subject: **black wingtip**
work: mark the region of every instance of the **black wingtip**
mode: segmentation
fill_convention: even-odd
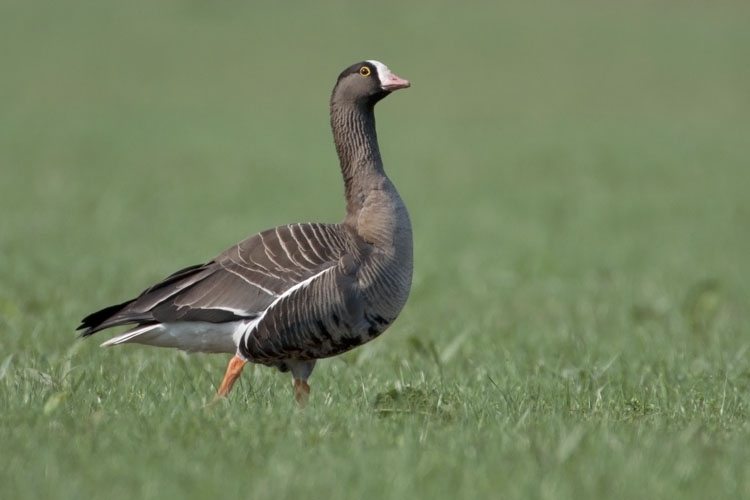
[[[76,329],[76,331],[83,330],[79,337],[84,338],[93,334],[99,331],[115,325],[105,323],[125,307],[133,301],[131,300],[120,304],[109,306],[88,315],[81,320],[81,324]]]

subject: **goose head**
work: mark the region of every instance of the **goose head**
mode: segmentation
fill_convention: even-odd
[[[367,60],[352,65],[343,71],[339,76],[332,95],[332,101],[342,102],[348,101],[353,103],[373,105],[394,91],[400,89],[410,87],[410,82],[397,76],[391,72],[389,68],[379,61]]]

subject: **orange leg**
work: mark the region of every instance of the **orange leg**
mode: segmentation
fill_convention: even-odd
[[[219,399],[228,395],[237,379],[240,375],[246,362],[236,355],[231,358],[228,364],[224,378],[219,388],[215,397],[209,405],[210,406],[216,403]]]
[[[300,407],[304,407],[306,405],[310,391],[310,387],[306,381],[298,379],[294,379],[295,398]]]
[[[242,372],[244,365],[247,363],[236,355],[229,361],[224,378],[217,393],[217,396],[222,397],[226,397],[232,389],[233,385]]]

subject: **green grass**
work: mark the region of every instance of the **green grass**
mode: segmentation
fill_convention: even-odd
[[[0,497],[5,498],[404,498],[750,498],[750,170],[750,53],[749,6],[742,2],[521,2],[411,5],[388,1],[355,7],[343,2],[262,7],[234,2],[8,2],[0,4],[0,338]],[[228,358],[137,347],[98,349],[108,333],[80,342],[72,331],[85,313],[130,297],[181,266],[204,261],[245,236],[274,225],[303,220],[339,221],[343,214],[342,189],[327,122],[327,98],[338,71],[362,58],[378,58],[414,84],[378,105],[379,134],[386,167],[410,207],[415,233],[415,280],[411,298],[398,322],[380,340],[315,368],[309,408],[297,410],[288,376],[262,367],[248,367],[228,401],[206,410]]]

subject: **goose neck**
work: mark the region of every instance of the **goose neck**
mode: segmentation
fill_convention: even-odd
[[[374,107],[365,105],[357,105],[343,106],[332,104],[331,109],[331,122],[336,149],[340,160],[341,168],[345,178],[355,178],[360,171],[382,173],[382,162],[379,149],[375,124]]]

